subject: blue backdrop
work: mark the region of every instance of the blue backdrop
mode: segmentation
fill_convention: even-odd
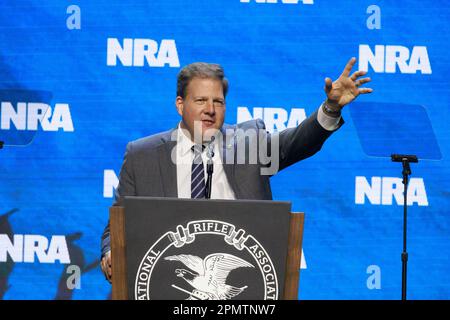
[[[100,237],[108,218],[108,212],[127,141],[175,127],[179,119],[175,108],[176,76],[182,66],[198,60],[222,64],[230,82],[226,122],[233,123],[261,116],[271,130],[280,130],[293,125],[317,109],[324,99],[324,80],[327,76],[335,80],[351,57],[358,57],[357,68],[369,71],[374,91],[343,110],[344,126],[329,139],[318,154],[289,168],[272,178],[274,199],[292,201],[294,211],[304,211],[306,215],[299,299],[399,299],[401,291],[402,205],[401,165],[384,156],[397,152],[403,138],[413,137],[408,150],[418,149],[427,159],[412,165],[408,227],[408,298],[413,299],[450,299],[450,220],[448,216],[450,206],[449,159],[450,152],[449,29],[450,12],[447,0],[387,1],[273,0],[107,1],[5,0],[0,5],[0,77],[1,123],[0,138],[6,144],[0,153],[0,297],[6,299],[107,299],[112,288],[104,279],[99,267]],[[79,270],[81,274],[80,282],[70,282]]]

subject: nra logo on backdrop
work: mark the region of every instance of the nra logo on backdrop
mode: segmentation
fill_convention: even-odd
[[[73,132],[74,128],[69,105],[64,103],[58,103],[53,106],[45,103],[37,102],[19,102],[15,103],[11,101],[1,101],[0,115],[1,123],[0,125],[2,130],[9,130],[12,128],[18,130],[27,130],[36,131],[40,125],[43,131],[58,131]]]
[[[63,264],[67,264],[71,262],[65,236],[54,235],[49,239],[42,235],[26,235],[14,234],[11,239],[10,236],[6,234],[0,234],[0,263],[9,261],[9,259],[16,263],[32,263],[36,262],[43,263],[54,263],[58,262]]]
[[[52,103],[52,93],[47,91],[16,89],[11,89],[7,90],[0,90],[0,140],[5,142],[6,145],[27,145],[32,142],[38,131],[69,132],[74,132],[74,125],[72,119],[70,107],[68,103]]]
[[[169,39],[163,39],[159,44],[157,41],[150,39],[134,39],[126,38],[122,40],[115,38],[107,38],[107,66],[115,66],[119,65],[126,66],[142,67],[146,66],[153,67],[180,67],[180,64],[175,40]]]
[[[370,180],[363,176],[357,176],[355,179],[355,204],[363,205],[367,202],[372,205],[391,205],[395,204],[402,207],[404,203],[403,186],[402,179],[397,177],[371,177]],[[429,206],[427,194],[423,178],[411,178],[408,185],[407,192],[407,205],[411,206],[415,205],[420,206]]]
[[[428,54],[427,46],[414,46],[411,50],[407,47],[395,45],[375,45],[374,50],[373,51],[369,45],[364,44],[359,46],[359,70],[368,71],[370,65],[375,73],[391,73],[414,74],[418,72],[425,74],[432,74],[432,70]]]
[[[262,119],[266,126],[266,130],[271,133],[284,130],[287,128],[294,128],[298,126],[301,122],[307,118],[306,114],[305,109],[301,108],[294,108],[290,109],[269,107],[264,108],[260,107],[250,108],[242,106],[237,108],[237,123],[241,123],[249,120],[256,119]]]

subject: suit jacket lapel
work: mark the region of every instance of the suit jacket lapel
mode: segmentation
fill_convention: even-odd
[[[159,166],[160,170],[161,182],[163,187],[164,197],[178,197],[177,182],[177,171],[176,164],[172,160],[172,156],[171,156],[173,148],[175,148],[177,142],[171,140],[171,136],[174,131],[175,130],[171,130],[167,137],[163,137],[162,139],[164,143],[160,146],[159,159]]]
[[[222,141],[222,145],[220,149],[221,153],[220,155],[222,160],[223,168],[229,184],[233,191],[235,195],[236,199],[238,199],[241,197],[239,187],[235,177],[235,166],[236,146],[234,142],[234,138],[227,141],[226,136],[226,129],[232,128],[230,125],[225,128],[223,126],[221,130],[223,138]]]

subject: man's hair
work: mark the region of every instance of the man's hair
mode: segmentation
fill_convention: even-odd
[[[226,96],[228,89],[228,81],[225,77],[224,71],[222,67],[218,64],[214,64],[201,62],[197,62],[188,65],[182,68],[178,75],[177,80],[177,95],[184,99],[186,95],[187,86],[191,80],[195,78],[210,79],[214,79],[218,80],[222,82],[224,98]]]

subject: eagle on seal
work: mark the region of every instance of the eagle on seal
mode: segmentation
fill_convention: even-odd
[[[165,257],[165,260],[181,262],[191,270],[181,269],[175,269],[176,276],[182,278],[194,288],[206,294],[213,299],[218,300],[225,300],[230,299],[240,294],[248,286],[237,287],[226,284],[226,280],[230,272],[235,269],[242,267],[254,268],[254,266],[241,258],[225,253],[216,253],[208,255],[204,260],[197,256],[184,254]]]

